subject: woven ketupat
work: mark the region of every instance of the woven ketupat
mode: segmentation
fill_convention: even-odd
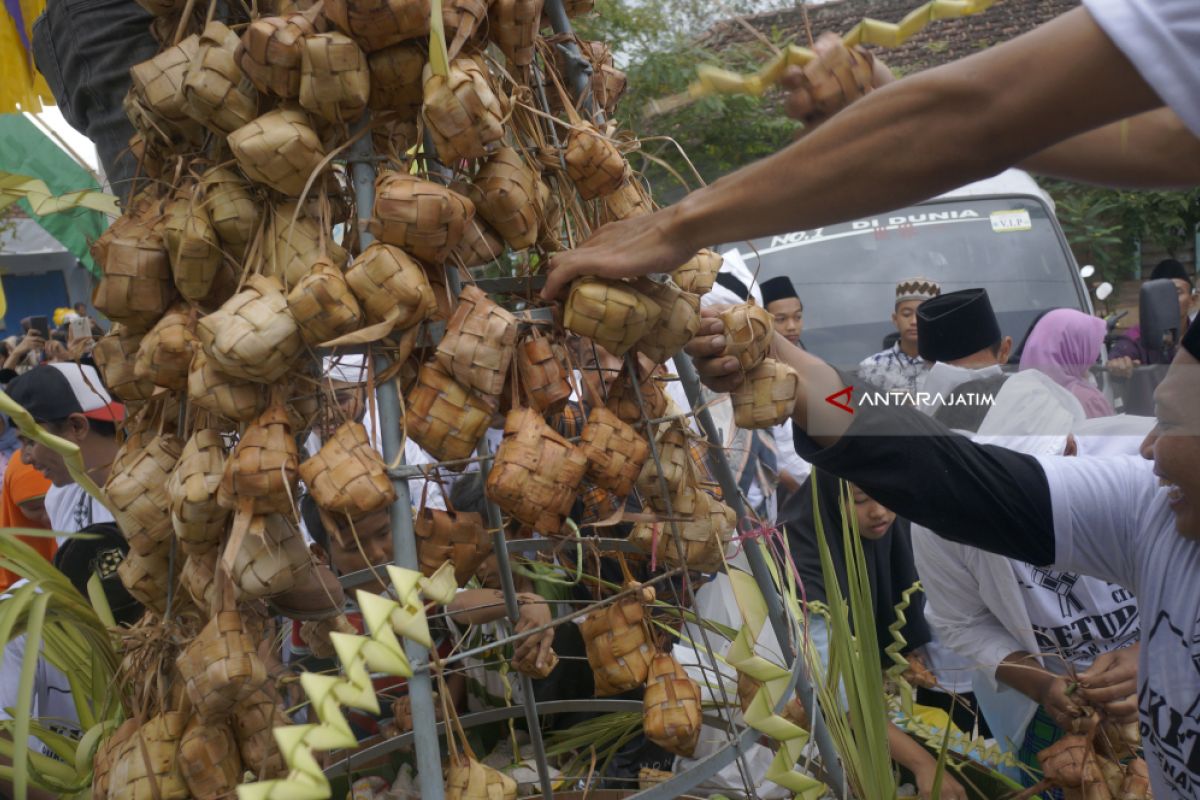
[[[337,428],[333,436],[325,441],[318,453],[300,465],[299,473],[316,503],[327,511],[348,513],[353,517],[365,514],[387,507],[395,500],[395,492],[381,456],[371,445],[365,427],[358,422],[348,421]]]
[[[225,452],[221,434],[216,430],[203,428],[195,431],[184,446],[178,462],[167,483],[172,525],[183,548],[189,555],[209,551],[219,544],[225,531],[229,514],[217,501],[217,493],[224,472]]]
[[[491,0],[446,0],[442,6],[444,35],[447,41],[448,58],[454,59],[466,48],[469,53],[483,49],[486,43],[482,36],[476,35],[487,16]]]
[[[225,464],[225,470],[219,490],[218,500],[224,508],[235,509],[248,502],[252,504],[252,514],[292,513],[297,496],[298,454],[287,411],[280,403],[271,406],[247,428]]]
[[[376,196],[373,214],[368,229],[383,242],[403,249],[414,257],[438,266],[449,257],[463,235],[467,224],[475,214],[474,204],[466,197],[443,186],[405,173],[390,172],[381,174],[376,183]]]
[[[649,445],[632,427],[605,408],[597,406],[589,414],[587,422],[581,433],[580,448],[588,460],[587,477],[598,486],[622,498],[630,494],[649,456]]]
[[[344,267],[348,260],[348,253],[332,239],[332,235],[326,232],[322,243],[322,224],[302,210],[297,214],[297,202],[289,200],[274,206],[263,242],[263,274],[277,276],[286,288],[290,289],[311,272],[312,268],[323,258],[328,258],[335,266]]]
[[[648,739],[676,755],[690,757],[694,753],[702,723],[700,687],[689,676],[673,655],[661,653],[656,655],[651,663],[643,700],[644,730]]]
[[[460,383],[488,397],[497,397],[502,391],[512,362],[519,325],[515,316],[488,298],[486,294],[475,286],[469,285],[462,289],[455,312],[447,324],[445,334],[437,348],[437,358],[442,367]]]
[[[423,99],[422,83],[421,79],[426,57],[421,47],[412,43],[396,44],[368,55],[368,65],[370,80],[368,107],[375,111],[387,111],[399,114],[404,121],[415,121],[419,114]]]
[[[636,387],[626,369],[609,386],[606,407],[625,423],[636,424],[645,419],[660,419],[666,414],[668,407],[667,398],[660,384],[650,374],[642,377]],[[641,395],[643,405],[639,405],[638,400],[639,391]]]
[[[614,144],[600,133],[590,122],[580,122],[573,126],[568,137],[564,158],[568,175],[574,183],[581,197],[587,200],[609,195],[621,188],[629,174],[629,165]]]
[[[238,52],[238,62],[243,72],[260,92],[270,92],[281,98],[296,98],[299,93],[302,38],[318,32],[311,18],[303,14],[291,14],[286,17],[261,17],[251,22],[243,34],[241,47]]]
[[[657,320],[635,346],[637,351],[647,356],[656,363],[664,363],[682,349],[698,331],[700,324],[700,296],[683,291],[670,280],[659,282],[642,278],[636,284],[639,292],[660,306],[661,312]]]
[[[659,564],[669,567],[685,566],[692,571],[713,572],[721,569],[724,562],[722,557],[736,523],[734,512],[724,503],[690,484],[686,484],[670,498],[675,522],[651,523],[639,523],[628,537],[646,552],[654,554]],[[676,528],[682,544],[684,561],[680,562],[679,549],[675,540]]]
[[[201,349],[194,356],[188,381],[188,399],[199,407],[234,421],[249,422],[262,413],[268,403],[267,387],[258,382],[230,375],[220,370]]]
[[[430,29],[431,13],[429,0],[329,0],[324,7],[325,15],[342,30],[351,35],[366,52],[372,53],[405,40],[429,35]]]
[[[461,588],[474,576],[478,568],[493,551],[492,535],[487,531],[482,515],[474,512],[446,511],[426,507],[413,519],[421,572],[426,576],[431,576],[444,562],[449,561],[454,565],[456,582]]]
[[[660,307],[628,284],[618,281],[600,278],[581,278],[572,283],[564,311],[563,324],[568,330],[593,340],[614,355],[623,356],[645,333],[656,320],[661,311]]]
[[[120,454],[105,485],[105,491],[115,507],[114,514],[132,550],[143,556],[149,556],[162,551],[171,534],[167,481],[181,454],[183,442],[174,436],[163,435],[155,437],[143,446],[132,440],[125,446],[134,448],[125,459]]]
[[[109,796],[109,778],[113,767],[123,748],[125,742],[135,733],[140,721],[131,718],[123,723],[98,745],[93,760],[93,771],[92,796],[98,800],[106,800]]]
[[[216,578],[217,574],[217,564],[220,553],[219,549],[215,546],[206,551],[198,553],[194,552],[189,554],[180,573],[180,585],[189,595],[198,609],[207,610],[213,608],[217,598]]]
[[[272,732],[275,727],[291,725],[291,720],[277,697],[271,683],[253,693],[234,709],[233,715],[234,731],[242,764],[245,770],[252,772],[261,781],[283,776],[288,771]]]
[[[590,62],[592,67],[591,82],[592,97],[597,106],[604,109],[606,118],[612,118],[617,103],[626,90],[628,80],[625,73],[615,67],[612,50],[603,41],[589,41],[576,38],[581,55]],[[568,74],[568,67],[564,49],[555,47],[554,52],[554,61],[560,75]],[[552,113],[561,114],[563,110],[561,95],[553,92],[548,98]]]
[[[229,146],[242,170],[251,178],[291,197],[298,197],[325,157],[320,140],[303,111],[290,106],[282,106],[261,116],[230,134],[228,138]]]
[[[199,39],[197,53],[192,59],[183,84],[183,110],[193,119],[220,135],[226,135],[247,124],[257,116],[258,98],[253,86],[236,61],[240,38],[219,20],[207,23]]]
[[[543,415],[557,413],[565,407],[571,396],[572,391],[565,363],[565,352],[563,346],[553,339],[539,333],[535,328],[517,344],[515,356],[521,383],[530,404]]]
[[[489,81],[485,68],[474,58],[459,58],[450,62],[447,76],[434,75],[428,63],[423,72],[424,101],[422,113],[441,161],[449,165],[463,159],[483,158],[502,140],[504,133],[504,119],[508,110],[506,98],[495,93]]]
[[[408,433],[422,448],[440,461],[453,461],[469,458],[490,424],[493,411],[485,401],[457,382],[434,360],[423,364],[418,375],[417,383],[407,396],[405,422]],[[459,471],[466,465],[449,465],[451,469]]]
[[[154,382],[137,377],[135,368],[136,356],[141,340],[141,335],[129,333],[122,325],[114,324],[108,333],[97,341],[93,349],[93,357],[102,378],[112,395],[124,402],[137,402],[149,399],[155,390]]]
[[[227,552],[222,558],[232,561],[230,573],[238,589],[245,597],[254,598],[272,597],[291,590],[313,567],[310,554],[299,531],[288,518],[280,514],[254,515],[248,520],[245,534],[231,559]],[[235,518],[235,529],[240,522]],[[231,535],[230,545],[235,543]]]
[[[222,167],[216,167],[204,173],[200,183],[200,196],[222,246],[230,255],[239,260],[243,258],[259,224],[261,217],[259,205],[251,194],[249,185],[236,171]]]
[[[526,163],[515,149],[506,146],[498,149],[481,168],[468,188],[468,195],[475,205],[476,210],[515,251],[531,247],[538,239],[538,218],[536,204],[536,196],[539,179],[537,173]]]
[[[489,35],[512,64],[517,67],[526,67],[532,64],[539,23],[543,6],[543,0],[493,0],[489,14]]]
[[[245,621],[237,608],[232,585],[226,577],[217,579],[224,585],[219,594],[220,604],[202,630],[186,646],[175,661],[198,717],[208,722],[219,722],[255,689],[263,685],[267,679],[266,667],[257,654],[257,643],[247,630]]]
[[[798,392],[799,377],[795,370],[788,365],[767,357],[757,366],[746,373],[744,382],[729,394],[734,410],[735,424],[742,429],[770,428],[782,423],[792,416]]]
[[[367,322],[373,325],[391,323],[391,330],[400,330],[411,327],[427,319],[437,311],[437,301],[424,269],[400,248],[379,242],[373,242],[356,258],[345,276],[346,282],[361,304]]]
[[[220,370],[234,376],[265,383],[273,383],[284,377],[303,349],[303,341],[294,318],[288,313],[287,302],[278,279],[254,275],[246,281],[244,289],[225,303],[216,311],[200,319],[196,333],[206,353]]]
[[[135,363],[135,374],[137,378],[150,381],[155,385],[178,392],[186,389],[190,365],[198,343],[192,329],[194,325],[190,309],[184,305],[178,305],[165,314],[141,340]]]
[[[161,712],[139,724],[121,744],[113,762],[108,778],[111,797],[127,800],[186,800],[189,796],[187,787],[177,766],[177,750],[188,721],[188,715],[180,712]]]
[[[445,800],[517,800],[517,782],[507,775],[468,756],[456,753],[450,757],[445,788]]]
[[[332,32],[306,37],[302,42],[302,59],[299,103],[307,110],[331,122],[351,122],[358,119],[366,110],[369,92],[369,72],[366,56],[353,39],[341,33]]]
[[[484,265],[496,260],[504,251],[504,244],[498,235],[482,220],[477,216],[467,223],[463,236],[451,254],[451,262],[466,268]]]
[[[187,727],[180,743],[178,761],[180,771],[194,800],[216,800],[233,795],[241,778],[241,763],[236,740],[228,724],[224,722],[209,724],[204,722],[198,717],[194,717]]]
[[[696,469],[691,456],[688,431],[682,424],[673,423],[660,433],[656,441],[659,462],[669,495],[672,495],[685,485],[694,480]],[[660,482],[658,470],[653,460],[649,459],[644,464],[636,484],[641,497],[656,510],[665,512],[665,504]]]
[[[185,77],[192,60],[198,52],[199,36],[191,35],[182,40],[179,44],[165,49],[150,59],[132,66],[129,71],[133,90],[143,103],[156,114],[169,123],[189,125],[192,121],[185,112],[185,104],[182,90]]]
[[[175,298],[176,292],[171,273],[168,255],[160,224],[153,227],[142,225],[132,226],[108,242],[104,264],[104,275],[93,292],[93,305],[112,321],[123,324],[129,332],[139,333],[148,330],[165,312]]]
[[[770,348],[773,338],[774,329],[772,316],[764,309],[751,301],[730,307],[720,313],[720,317],[725,327],[726,346],[724,355],[736,357],[743,371],[750,371],[762,362]]]
[[[362,325],[364,317],[361,307],[351,290],[341,270],[328,258],[320,257],[311,272],[305,276],[292,288],[287,297],[288,310],[296,321],[305,343],[312,347],[358,329]]]
[[[637,584],[628,584],[622,589],[639,588],[634,595],[625,597],[588,615],[581,624],[581,634],[585,642],[588,660],[595,676],[595,695],[601,697],[622,693],[643,686],[649,671],[649,667],[655,653],[647,632],[644,603],[653,602],[655,595],[653,587],[641,587]]]
[[[603,219],[606,223],[649,214],[653,211],[653,204],[647,192],[637,180],[629,179],[615,191],[603,197],[605,214]]]
[[[524,408],[511,410],[505,420],[504,437],[496,451],[493,464],[486,483],[486,493],[503,511],[543,535],[558,534],[576,498],[578,488],[587,469],[587,460],[581,450],[547,425],[537,412]]]
[[[196,201],[194,189],[188,188],[180,191],[168,207],[163,229],[164,237],[170,259],[175,286],[182,296],[190,300],[199,301],[208,296],[222,262],[222,255],[217,234],[205,207]]]
[[[720,254],[710,249],[705,249],[700,251],[687,262],[673,271],[671,276],[675,283],[684,291],[699,295],[707,294],[711,289],[720,270],[723,260]]]

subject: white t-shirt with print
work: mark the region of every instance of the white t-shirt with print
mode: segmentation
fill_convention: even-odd
[[[51,530],[68,533],[79,531],[91,524],[114,521],[112,514],[100,502],[88,495],[79,484],[73,483],[62,487],[52,486],[46,494],[45,503]]]
[[[81,732],[69,684],[65,675],[44,658],[39,657],[36,668],[31,712],[31,716],[43,725],[65,736],[78,738]],[[19,692],[19,682],[25,649],[26,637],[22,635],[10,641],[3,649],[3,667],[0,671],[0,720],[13,719],[8,709],[15,709]],[[35,736],[31,735],[28,741],[29,749],[47,756],[56,757],[53,752]]]
[[[1068,674],[1067,663],[1075,670],[1087,669],[1098,655],[1137,643],[1139,636],[1138,603],[1128,589],[1099,579],[1073,572],[1038,566],[1009,559],[1045,665],[1060,674]]]
[[[1136,456],[1084,459],[1065,457],[1038,458],[1046,473],[1052,503],[1057,568],[1089,574],[1124,586],[1136,595],[1141,617],[1141,641],[1138,674],[1138,698],[1141,733],[1155,798],[1200,798],[1200,542],[1183,539],[1177,534],[1164,487],[1160,487],[1149,462]]]
[[[1194,135],[1200,136],[1200,4],[1193,0],[1084,0],[1084,5],[1095,21],[1133,64],[1144,79],[1185,123]]]

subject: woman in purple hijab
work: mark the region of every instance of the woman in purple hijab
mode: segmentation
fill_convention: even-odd
[[[1019,370],[1037,369],[1068,390],[1080,401],[1088,418],[1114,415],[1114,410],[1100,390],[1087,379],[1089,368],[1097,362],[1106,332],[1105,322],[1099,318],[1071,309],[1062,308],[1050,311],[1041,318],[1027,337],[1021,356]]]

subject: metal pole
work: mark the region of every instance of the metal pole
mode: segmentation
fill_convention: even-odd
[[[722,436],[701,396],[699,379],[691,359],[681,351],[674,358],[677,371],[686,395],[692,407],[698,410],[696,418],[710,444],[708,457],[724,496],[734,510],[739,520],[743,518],[744,510],[737,481],[725,455]],[[813,736],[822,759],[829,789],[835,796],[842,797],[844,784],[841,763],[827,728],[823,723],[815,688],[810,682],[804,669],[795,670],[797,677],[797,693],[812,723]],[[774,583],[761,540],[748,541],[744,548],[752,573],[760,587],[767,605],[768,618],[785,657],[791,637],[786,616],[780,597],[774,589]],[[798,651],[793,657],[800,658]]]
[[[406,638],[404,644],[406,654],[412,664],[413,674],[408,680],[408,690],[411,704],[417,772],[423,800],[444,800],[440,743],[437,732],[428,649]],[[373,209],[375,172],[372,143],[369,135],[362,135],[352,146],[349,160],[357,207],[360,240],[365,247],[373,240],[365,225]],[[413,525],[411,499],[407,480],[393,477],[392,482],[397,497],[390,509],[394,562],[400,567],[419,569]],[[399,395],[395,382],[391,380],[376,390],[384,460],[390,464],[401,456]],[[381,371],[389,366],[384,357],[379,356],[376,368]]]

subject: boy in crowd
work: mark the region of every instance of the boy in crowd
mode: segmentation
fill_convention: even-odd
[[[866,358],[859,364],[858,371],[861,378],[885,391],[897,391],[913,394],[917,391],[918,383],[930,366],[919,351],[916,309],[925,301],[940,294],[940,286],[935,282],[926,278],[914,277],[899,282],[896,287],[894,308],[891,319],[900,337],[893,346]]]
[[[804,306],[796,291],[791,279],[786,276],[779,276],[763,282],[760,286],[765,310],[773,316],[776,330],[794,345],[805,348],[800,338],[804,324]]]

